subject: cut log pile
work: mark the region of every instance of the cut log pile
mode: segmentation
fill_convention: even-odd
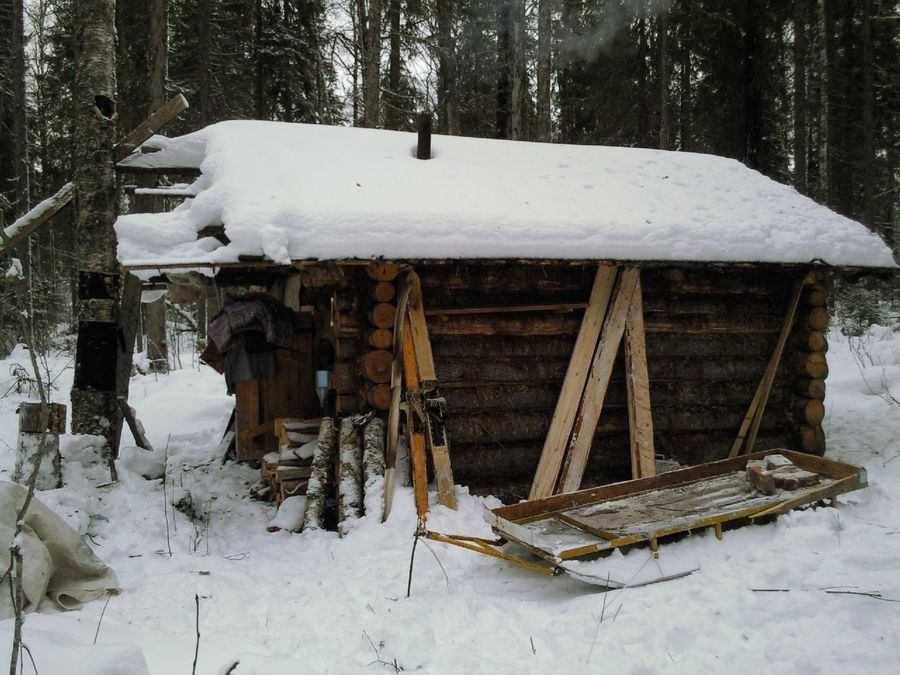
[[[366,490],[375,489],[384,469],[384,423],[371,415],[346,417],[340,421],[330,418],[305,420],[282,418],[275,421],[280,451],[266,454],[261,465],[261,487],[256,490],[256,496],[271,501],[279,507],[292,497],[306,496],[306,509],[298,529],[337,529],[344,533],[347,521],[363,515]],[[271,531],[279,528],[270,526]]]
[[[306,495],[311,472],[312,461],[322,421],[318,419],[304,420],[292,418],[279,418],[274,421],[275,434],[278,440],[278,451],[267,453],[261,460],[261,480],[263,487],[259,494],[279,506],[286,498],[293,496]]]

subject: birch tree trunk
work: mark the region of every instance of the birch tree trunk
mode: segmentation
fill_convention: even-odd
[[[113,452],[117,444],[115,435],[118,412],[116,393],[116,369],[119,344],[118,305],[120,293],[120,270],[116,255],[116,239],[113,227],[117,212],[115,174],[112,153],[116,119],[115,26],[115,0],[80,0],[75,6],[75,78],[73,92],[75,111],[74,155],[75,212],[78,238],[82,248],[78,285],[79,304],[77,349],[72,394],[72,426],[74,432],[104,436],[110,457],[110,468],[114,478]]]

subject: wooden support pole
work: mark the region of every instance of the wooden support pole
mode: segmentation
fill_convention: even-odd
[[[807,280],[807,275],[796,281],[791,295],[778,339],[766,369],[755,393],[729,454],[730,458],[738,455],[741,451],[748,452],[752,451],[767,401],[784,348],[792,328],[802,292]]]
[[[566,455],[559,481],[559,493],[575,492],[579,489],[604,401],[616,355],[623,336],[627,317],[639,279],[639,268],[626,268],[622,273],[614,295],[613,303],[606,317],[594,355],[582,398],[572,428],[572,433],[566,449]]]
[[[632,475],[633,479],[649,477],[656,475],[649,381],[643,318],[642,289],[638,278],[631,305],[629,306],[625,328],[625,355],[627,402],[629,422]]]
[[[428,507],[428,492],[426,466],[424,427],[424,411],[418,405],[416,398],[420,399],[419,384],[419,374],[408,314],[404,319],[402,338],[404,378],[407,384],[407,390],[410,397],[407,423],[409,435],[411,469],[417,515],[419,520],[419,529],[423,529]]]
[[[138,447],[153,452],[153,448],[146,436],[145,430],[140,420],[136,417],[134,409],[130,407],[124,396],[120,396],[118,400],[125,420],[126,421]]]
[[[9,226],[0,231],[2,235],[2,247],[0,247],[0,256],[10,251],[19,243],[35,232],[72,201],[74,194],[74,184],[70,182],[65,184],[57,193],[41,202]]]
[[[391,511],[393,498],[399,436],[399,420],[401,400],[403,373],[403,334],[408,315],[406,310],[410,288],[409,283],[404,282],[400,289],[393,333],[393,357],[391,377],[391,398],[388,416],[387,431],[384,508],[383,521],[387,519]]]
[[[407,308],[410,319],[411,336],[416,354],[416,358],[419,375],[419,383],[435,384],[438,380],[434,367],[434,359],[426,323],[422,297],[420,280],[416,272],[410,272],[407,277],[410,289]]]
[[[113,148],[114,161],[119,162],[154,135],[167,123],[188,108],[188,102],[183,95],[177,94],[152,114],[133,130]]]
[[[585,312],[547,435],[529,496],[530,501],[550,496],[556,484],[575,417],[578,403],[582,396],[589,371],[591,356],[595,351],[618,271],[616,267],[601,264],[596,274],[588,306]]]

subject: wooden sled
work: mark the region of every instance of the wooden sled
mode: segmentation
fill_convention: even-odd
[[[575,569],[569,563],[580,559],[598,557],[617,548],[647,543],[656,557],[660,539],[713,527],[717,537],[721,540],[723,525],[737,526],[833,498],[841,494],[866,487],[867,481],[865,468],[798,452],[779,449],[759,452],[668,472],[657,476],[627,481],[486,510],[484,516],[499,538],[492,540],[427,532],[428,538],[496,557],[521,566],[553,576],[566,572],[581,580],[614,588],[631,587],[685,576],[697,567],[684,567],[673,573],[660,573],[656,578],[634,583],[592,575],[582,565]],[[821,481],[813,486],[766,495],[754,490],[746,479],[746,463],[775,453],[786,456],[795,466],[819,475]],[[526,558],[503,550],[506,542],[514,543],[532,555]]]

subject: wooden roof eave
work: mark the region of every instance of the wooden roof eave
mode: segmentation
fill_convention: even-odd
[[[637,260],[613,259],[560,259],[538,258],[497,258],[412,258],[392,259],[393,262],[411,265],[426,265],[456,263],[469,264],[479,264],[492,263],[533,265],[566,264],[573,266],[604,264],[637,266],[643,268],[677,267],[687,269],[786,269],[808,270],[812,269],[829,270],[850,276],[859,275],[872,275],[890,278],[900,274],[900,267],[870,267],[854,265],[831,265],[821,261],[799,262],[719,261]],[[152,263],[142,263],[122,266],[124,271],[157,271],[161,274],[169,270],[211,269],[215,271],[227,269],[300,269],[321,264],[326,265],[350,266],[367,265],[387,258],[379,257],[370,259],[360,258],[334,259],[295,259],[289,264],[263,259],[222,262],[196,261],[160,261]]]

